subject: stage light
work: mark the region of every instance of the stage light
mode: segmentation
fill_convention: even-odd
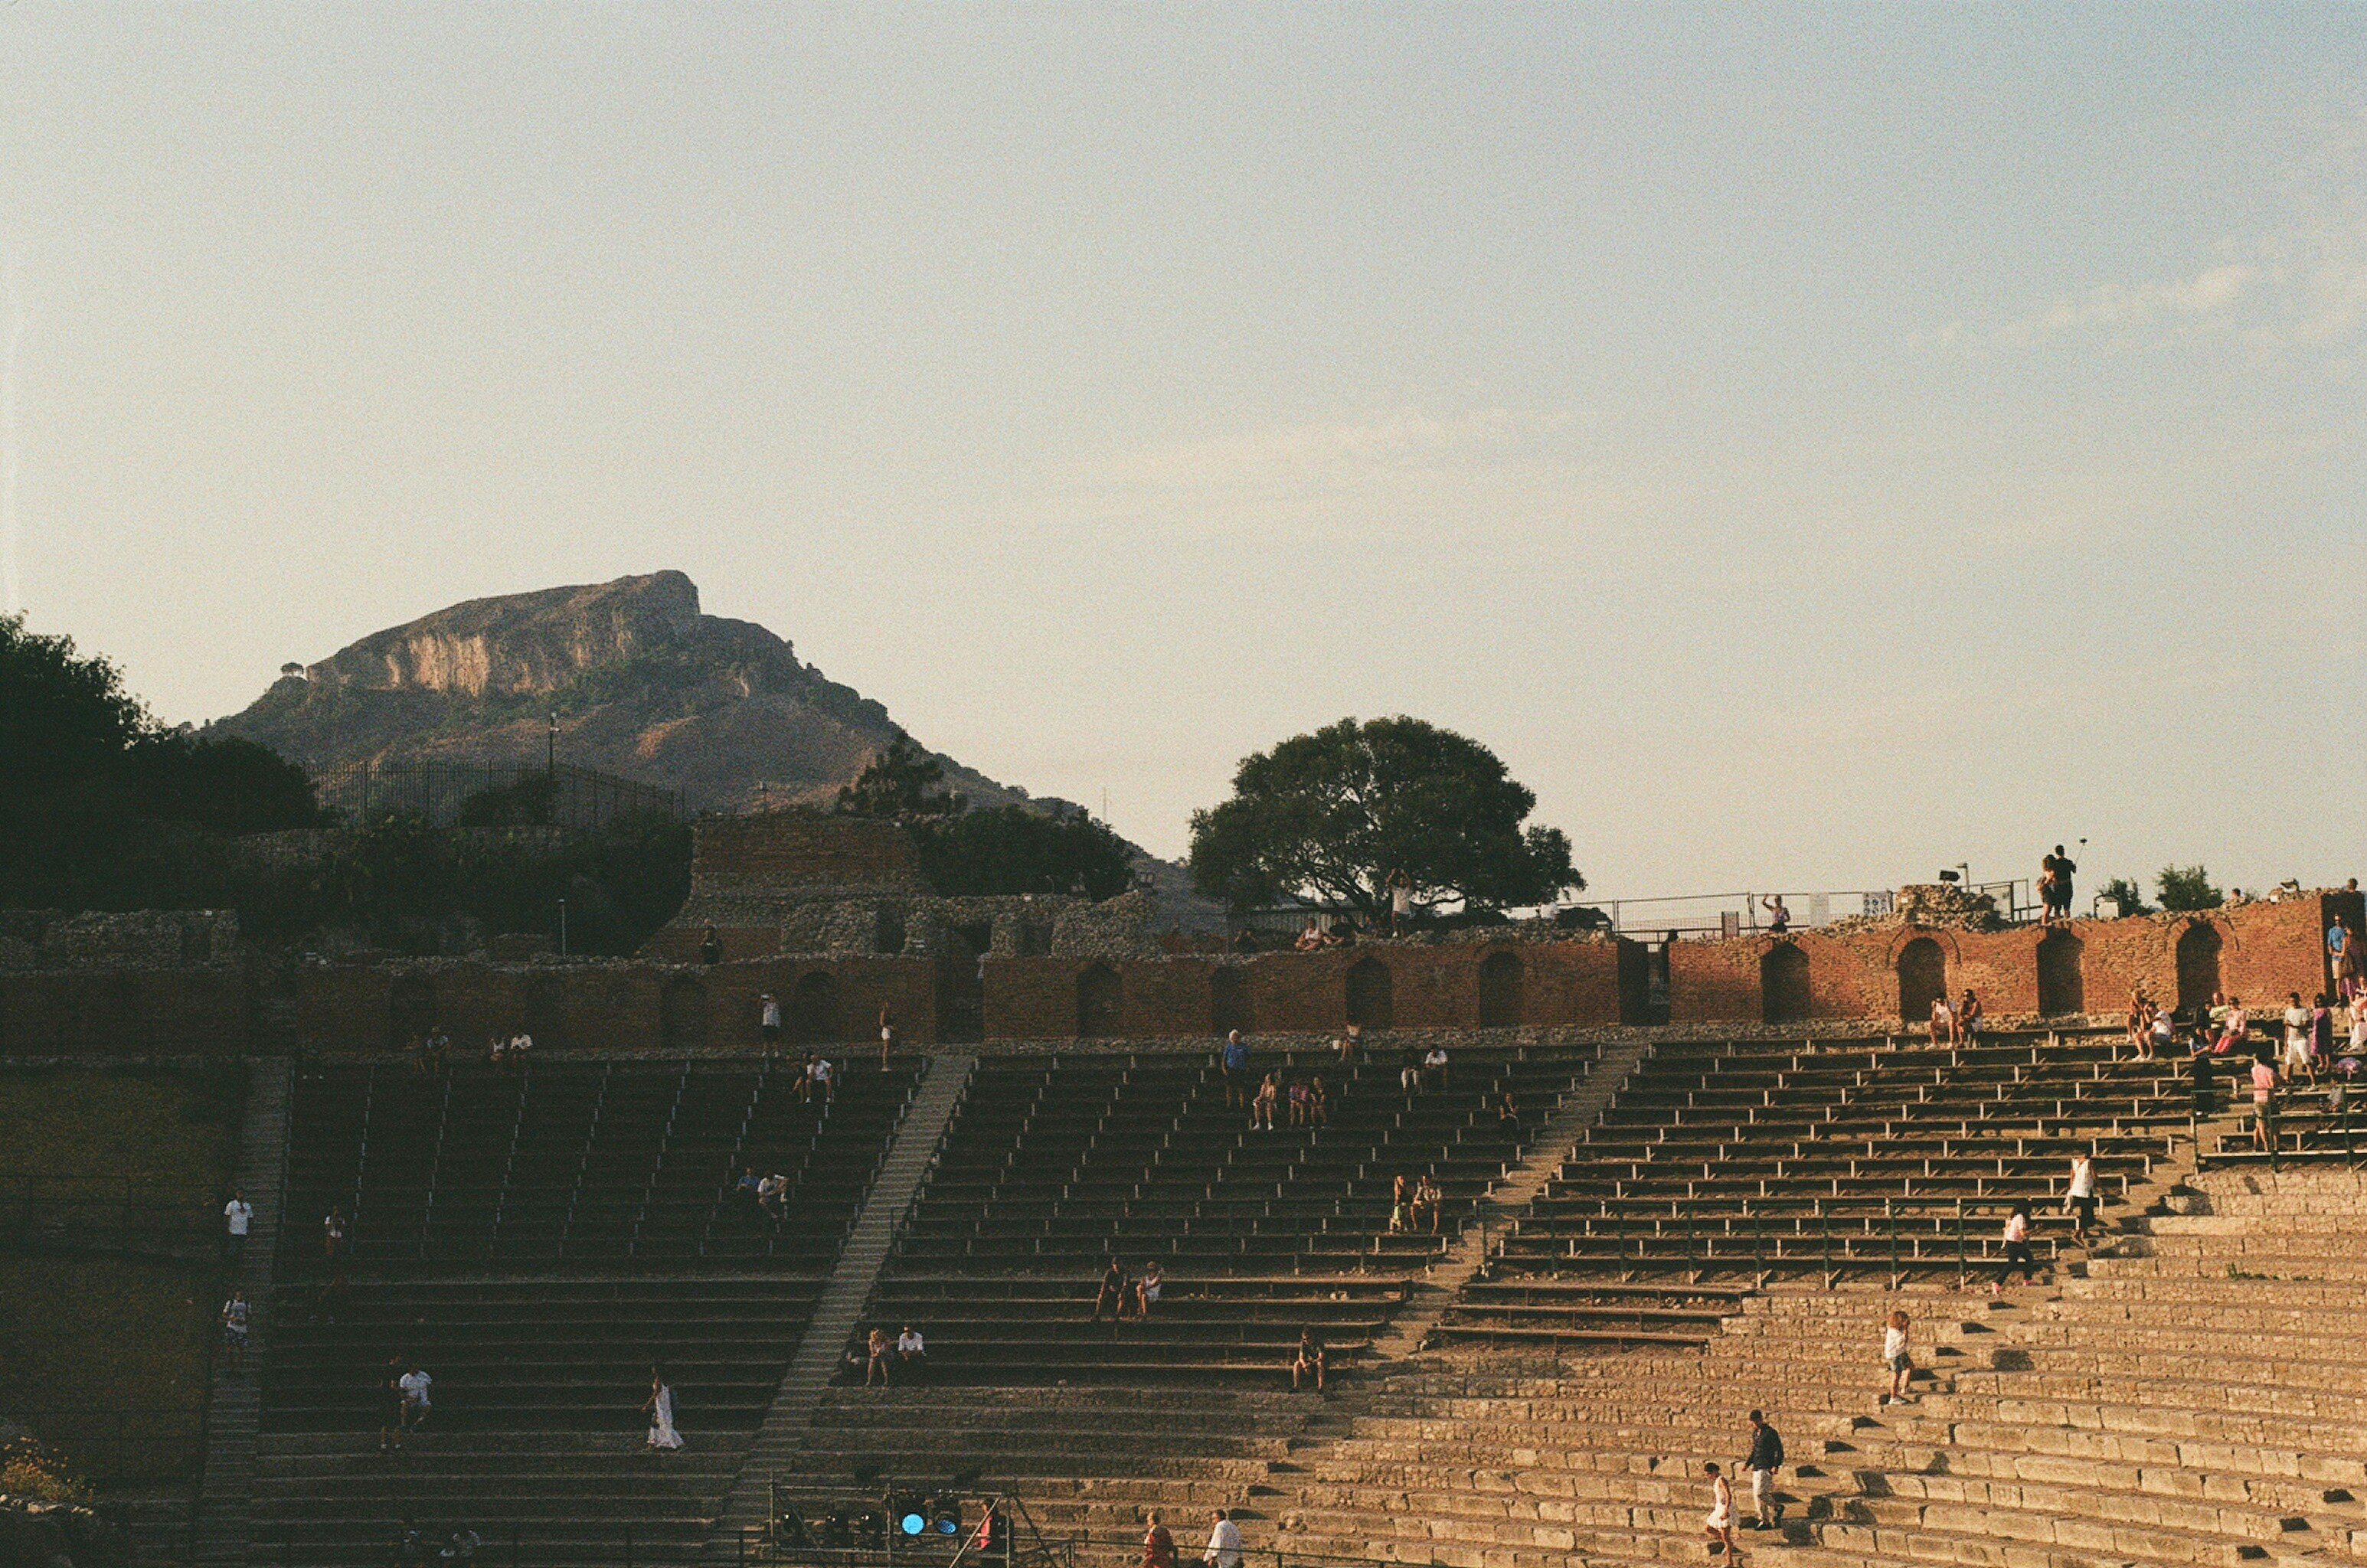
[[[900,1528],[902,1534],[909,1537],[921,1536],[928,1524],[923,1515],[918,1512],[908,1512],[900,1517]]]
[[[960,1518],[961,1506],[959,1496],[951,1493],[941,1493],[934,1499],[932,1506],[933,1527],[936,1534],[947,1536],[958,1535],[961,1528]]]

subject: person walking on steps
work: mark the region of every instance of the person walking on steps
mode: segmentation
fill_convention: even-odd
[[[1163,1525],[1158,1513],[1153,1511],[1149,1514],[1139,1568],[1177,1568],[1176,1546],[1172,1534]]]
[[[1749,1416],[1751,1430],[1750,1445],[1745,1463],[1750,1475],[1754,1515],[1752,1529],[1763,1531],[1779,1528],[1783,1506],[1774,1497],[1774,1476],[1785,1460],[1781,1436],[1767,1420],[1762,1411],[1753,1409]]]
[[[1908,1349],[1909,1318],[1904,1310],[1894,1310],[1889,1315],[1884,1335],[1883,1359],[1891,1381],[1881,1403],[1887,1404],[1907,1404],[1907,1391],[1912,1372],[1912,1364]]]
[[[1203,1557],[1207,1568],[1240,1568],[1242,1552],[1242,1539],[1238,1527],[1229,1517],[1229,1510],[1219,1509],[1214,1512],[1212,1530]]]
[[[2005,1254],[1992,1285],[1992,1297],[2001,1296],[2005,1282],[2018,1268],[2022,1273],[2025,1285],[2035,1285],[2037,1272],[2034,1256],[2030,1243],[2031,1212],[2028,1202],[2016,1202],[2006,1222],[2001,1235]]]
[[[1713,1507],[1704,1519],[1704,1533],[1707,1539],[1709,1554],[1713,1557],[1723,1555],[1731,1562],[1738,1561],[1738,1543],[1736,1533],[1734,1503],[1731,1484],[1715,1461],[1704,1465],[1704,1473],[1711,1484]]]
[[[2067,1206],[2074,1218],[2076,1240],[2084,1244],[2089,1233],[2096,1227],[2097,1204],[2093,1161],[2090,1154],[2083,1150],[2073,1154],[2067,1192]]]
[[[651,1392],[642,1408],[651,1419],[646,1444],[652,1452],[678,1450],[685,1444],[674,1424],[674,1402],[673,1391],[665,1380],[661,1368],[652,1367],[651,1371]]]

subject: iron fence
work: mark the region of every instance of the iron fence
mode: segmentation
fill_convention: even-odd
[[[527,765],[432,760],[400,763],[357,762],[311,772],[318,801],[364,820],[389,812],[416,817],[440,828],[459,825],[470,803],[505,791],[518,794],[516,814],[528,823],[595,831],[623,817],[651,814],[679,820],[685,813],[681,792],[572,764]]]

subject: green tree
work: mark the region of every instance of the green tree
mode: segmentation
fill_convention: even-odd
[[[1029,893],[1082,894],[1096,900],[1115,896],[1133,885],[1132,857],[1124,840],[1081,808],[1056,815],[1025,806],[1014,805],[940,818],[914,826],[922,869],[931,886],[946,897],[1008,896]]]
[[[1190,862],[1195,886],[1240,908],[1286,900],[1339,903],[1371,915],[1388,907],[1388,878],[1401,869],[1410,882],[1418,908],[1458,900],[1476,910],[1541,902],[1586,884],[1572,865],[1569,840],[1557,829],[1523,825],[1535,800],[1486,746],[1411,717],[1395,716],[1362,723],[1351,717],[1241,761],[1231,798],[1192,817]]]
[[[2205,868],[2199,863],[2188,866],[2166,865],[2157,874],[2156,884],[2162,909],[2172,912],[2202,910],[2220,907],[2224,895],[2210,884]]]
[[[855,783],[839,790],[836,810],[856,816],[906,819],[958,816],[967,805],[962,795],[941,789],[945,775],[943,765],[911,741],[900,729],[883,751],[872,757]]]
[[[2145,902],[2142,890],[2133,880],[2124,877],[2115,877],[2106,882],[2099,891],[2099,898],[2115,901],[2123,917],[2152,912]]]

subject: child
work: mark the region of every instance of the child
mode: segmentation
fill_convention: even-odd
[[[1730,1562],[1738,1561],[1732,1489],[1717,1463],[1712,1461],[1704,1465],[1704,1472],[1712,1483],[1713,1507],[1704,1519],[1704,1531],[1712,1556],[1724,1554]]]
[[[1903,1310],[1894,1310],[1889,1316],[1884,1337],[1883,1358],[1890,1377],[1888,1390],[1882,1402],[1887,1405],[1907,1403],[1907,1390],[1912,1369],[1908,1349],[1909,1317]]]

